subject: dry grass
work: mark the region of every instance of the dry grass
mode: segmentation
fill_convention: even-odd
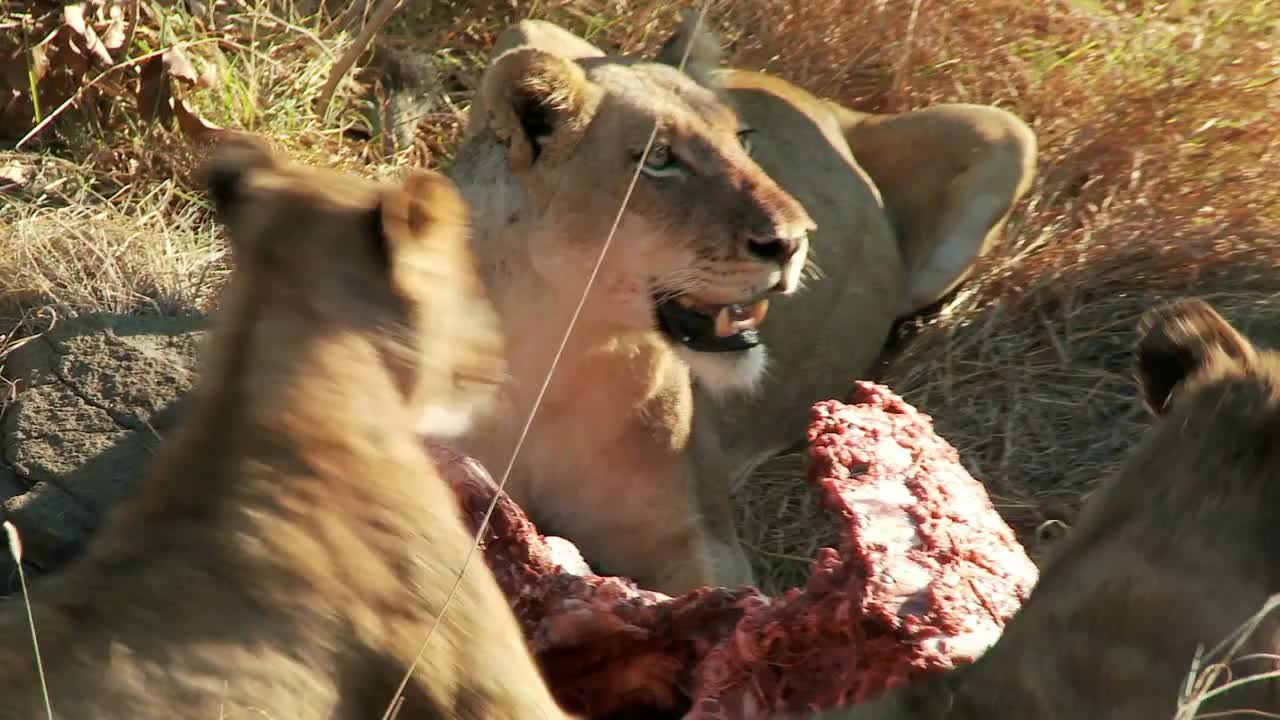
[[[883,373],[890,385],[931,415],[1030,546],[1046,521],[1069,521],[1082,495],[1115,461],[1143,423],[1129,383],[1128,353],[1137,316],[1157,298],[1189,293],[1209,295],[1230,318],[1264,339],[1280,317],[1280,161],[1280,7],[1265,0],[1071,1],[974,0],[899,2],[880,0],[715,0],[710,11],[736,65],[770,70],[860,109],[897,112],[941,101],[994,102],[1031,121],[1041,141],[1041,177],[982,271],[934,317],[910,329]],[[301,159],[385,176],[408,164],[446,164],[485,54],[500,28],[525,15],[552,19],[610,49],[652,51],[665,37],[683,3],[658,0],[463,0],[406,3],[379,37],[380,47],[407,51],[429,69],[415,91],[424,110],[414,144],[398,150],[386,141],[387,119],[370,111],[386,100],[377,58],[362,57],[363,70],[339,82],[327,118],[311,111],[332,67],[359,29],[331,22],[350,7],[218,0],[211,16],[194,18],[178,6],[154,10],[99,83],[32,140],[34,176],[17,192],[0,190],[0,318],[50,303],[67,310],[178,312],[205,308],[224,271],[219,241],[189,178],[196,153],[177,132],[144,120],[131,61],[170,47],[182,48],[204,80],[182,90],[192,107],[212,123],[263,133]],[[781,588],[803,578],[814,549],[835,539],[805,483],[801,457],[783,457],[771,464],[743,498],[742,529],[768,585]]]
[[[1196,656],[1177,704],[1177,710],[1173,720],[1189,720],[1226,716],[1228,712],[1219,710],[1204,714],[1200,712],[1203,705],[1244,685],[1280,679],[1280,671],[1265,669],[1274,666],[1279,657],[1272,654],[1242,654],[1241,650],[1246,642],[1258,642],[1257,632],[1280,605],[1280,595],[1272,595],[1254,615],[1247,619],[1230,635],[1213,648],[1200,648]],[[1276,714],[1258,710],[1239,708],[1230,713],[1265,718],[1276,718]],[[1238,664],[1265,668],[1241,674]]]
[[[112,202],[84,181],[84,168],[50,158],[27,157],[36,177],[29,184],[36,198],[0,201],[0,268],[0,297],[10,312],[50,304],[65,313],[147,311],[168,315],[206,308],[226,270],[222,243],[202,211],[172,179],[156,180],[125,204]]]
[[[938,430],[955,444],[974,474],[988,486],[1025,541],[1034,543],[1033,530],[1046,521],[1071,518],[1084,492],[1120,458],[1145,421],[1132,391],[1130,357],[1138,317],[1157,300],[1187,294],[1203,295],[1261,341],[1280,342],[1280,164],[1280,7],[1260,3],[1198,2],[1195,16],[1172,22],[1158,14],[1085,16],[1078,35],[1098,44],[1067,59],[1008,103],[1035,121],[1044,145],[1041,179],[1005,246],[985,262],[981,279],[963,288],[937,318],[923,325],[890,363],[884,378],[906,397],[934,416]]]
[[[1127,3],[1127,11],[1099,3],[923,2],[912,32],[907,33],[912,3],[835,3],[825,6],[770,0],[727,14],[756,32],[739,40],[737,62],[762,65],[865,110],[899,111],[941,101],[995,102],[1031,121],[1041,142],[1040,178],[981,271],[934,316],[908,326],[880,378],[929,414],[1036,557],[1072,518],[1085,494],[1120,458],[1146,421],[1131,386],[1130,354],[1137,319],[1154,301],[1184,294],[1204,295],[1258,339],[1280,344],[1280,63],[1280,6],[1259,2]],[[797,482],[800,457],[781,458],[753,483],[742,514],[747,542],[758,548],[762,567],[776,588],[804,579],[814,537],[831,538],[830,529],[815,519],[812,491]]]

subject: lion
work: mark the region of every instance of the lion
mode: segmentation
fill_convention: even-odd
[[[1036,587],[1006,627],[999,641],[972,664],[888,695],[878,702],[819,716],[825,720],[1029,718],[1087,718],[1101,720],[1173,718],[1202,651],[1201,670],[1221,662],[1226,671],[1188,695],[1222,692],[1199,707],[1196,717],[1269,717],[1280,712],[1280,686],[1273,677],[1245,682],[1223,693],[1225,682],[1280,670],[1280,620],[1269,615],[1252,624],[1263,604],[1280,589],[1280,483],[1280,352],[1258,349],[1205,301],[1193,298],[1171,302],[1149,311],[1140,323],[1135,370],[1142,397],[1156,420],[1120,467],[1088,500],[1077,522],[1046,560]]]
[[[504,596],[480,556],[468,569],[446,616],[440,616],[471,542],[453,495],[430,461],[414,423],[427,416],[427,431],[446,437],[493,406],[503,367],[501,333],[467,250],[465,205],[446,177],[415,171],[396,184],[378,184],[275,160],[263,143],[246,135],[218,147],[207,171],[212,202],[227,231],[235,267],[202,357],[201,377],[179,428],[164,443],[133,496],[114,509],[84,554],[32,587],[30,601],[52,708],[60,719],[236,718],[381,718],[429,632],[435,635],[404,690],[399,719],[566,718],[547,689]],[[0,717],[26,720],[46,714],[21,596],[0,603]]]
[[[731,495],[762,462],[803,441],[812,403],[846,393],[852,381],[871,370],[896,320],[937,302],[965,278],[1031,185],[1037,151],[1034,133],[1017,117],[996,108],[957,104],[895,115],[858,114],[769,75],[719,67],[718,40],[685,24],[652,60],[611,56],[553,23],[526,19],[502,33],[473,101],[463,141],[448,172],[473,208],[472,244],[507,337],[509,380],[502,389],[501,409],[461,440],[466,450],[495,472],[543,531],[575,541],[595,570],[630,577],[645,587],[675,594],[700,586],[753,584],[754,575],[736,533]],[[612,236],[608,252],[596,269],[603,245]],[[560,348],[571,317],[574,331]],[[539,397],[537,416],[524,425]],[[595,280],[581,305],[587,278]]]

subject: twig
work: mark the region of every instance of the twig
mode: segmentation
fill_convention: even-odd
[[[902,53],[895,71],[891,88],[891,96],[896,110],[903,110],[900,106],[902,91],[906,81],[906,76],[914,41],[914,32],[922,0],[913,0],[903,43]]]

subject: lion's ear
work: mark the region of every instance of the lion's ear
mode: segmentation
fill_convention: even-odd
[[[481,88],[482,106],[489,114],[489,124],[500,142],[508,148],[508,165],[514,173],[526,170],[539,160],[561,158],[568,154],[584,132],[594,111],[595,93],[582,68],[570,60],[536,48],[522,47],[507,51],[497,58],[485,74]]]
[[[373,235],[375,255],[384,263],[392,285],[410,297],[420,296],[434,281],[435,263],[443,252],[440,243],[466,243],[467,207],[453,183],[440,173],[414,169],[406,174],[400,186],[385,192],[375,214],[376,231]]]
[[[1156,416],[1162,415],[1168,411],[1172,398],[1184,381],[1202,369],[1214,358],[1224,356],[1238,362],[1250,362],[1255,356],[1253,345],[1205,301],[1193,298],[1175,301],[1152,309],[1141,319],[1138,328],[1139,340],[1136,352],[1137,376],[1147,407]]]
[[[719,38],[708,26],[705,18],[700,16],[699,12],[692,10],[685,10],[682,14],[682,21],[680,26],[659,51],[656,59],[660,63],[679,68],[684,59],[684,71],[700,84],[710,87],[712,80],[712,73],[722,62],[722,50]]]

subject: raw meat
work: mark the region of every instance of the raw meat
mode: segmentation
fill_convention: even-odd
[[[556,696],[569,711],[596,718],[641,711],[694,720],[749,720],[773,713],[821,709],[870,699],[892,686],[970,661],[993,641],[1036,581],[1036,569],[991,504],[982,486],[964,470],[954,449],[933,432],[931,420],[881,385],[859,381],[850,404],[833,400],[815,404],[809,433],[810,476],[839,525],[843,539],[840,548],[820,550],[807,585],[772,599],[753,589],[703,588],[676,598],[640,589],[626,579],[593,575],[567,540],[543,537],[515,503],[502,494],[484,538],[484,557],[506,592]],[[431,448],[459,498],[466,520],[476,529],[497,489],[483,466],[435,444]]]

